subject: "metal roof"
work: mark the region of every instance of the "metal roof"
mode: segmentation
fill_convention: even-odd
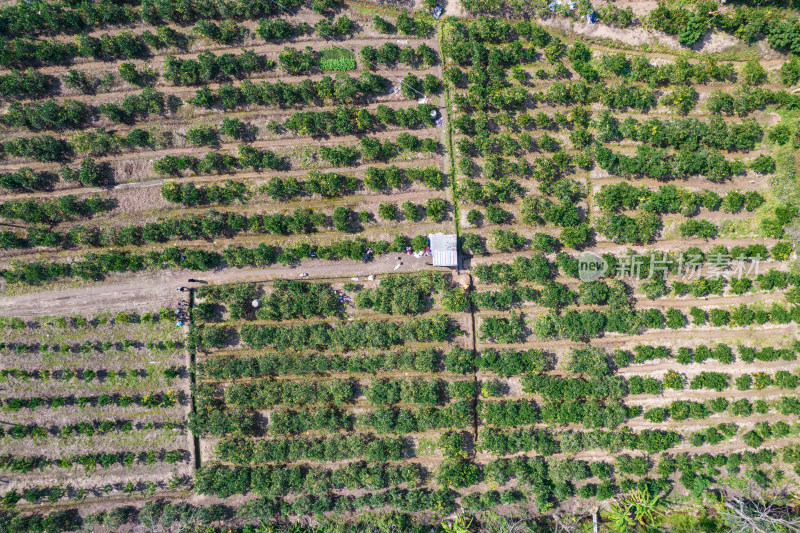
[[[433,266],[458,267],[457,238],[456,234],[449,234],[438,233],[429,235],[430,246],[433,260]]]
[[[454,267],[458,267],[458,257],[456,251],[432,251],[433,262],[433,266]]]

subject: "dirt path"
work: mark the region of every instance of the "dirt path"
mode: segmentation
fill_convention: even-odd
[[[461,0],[444,0],[444,2],[440,2],[444,9],[444,16],[450,16],[464,18],[469,16],[469,14],[464,7]]]
[[[300,267],[274,265],[262,268],[228,268],[215,272],[197,272],[185,270],[170,270],[109,276],[109,280],[99,283],[87,282],[79,285],[65,286],[54,285],[52,291],[38,286],[42,292],[0,297],[0,316],[17,316],[23,318],[51,315],[91,314],[102,311],[111,312],[126,310],[151,310],[158,306],[174,306],[182,294],[176,291],[177,286],[185,285],[188,278],[199,278],[214,284],[263,281],[282,278],[291,279],[297,278],[302,271],[310,275],[307,279],[364,277],[395,272],[411,272],[429,268],[430,257],[417,258],[403,254],[387,254],[369,263],[319,260],[308,262]],[[398,270],[393,269],[398,263],[403,263]]]
[[[686,49],[678,41],[677,37],[662,32],[645,29],[641,25],[628,28],[618,28],[602,24],[591,24],[584,21],[575,22],[561,17],[554,17],[536,21],[543,25],[570,33],[575,33],[592,39],[616,41],[629,46],[638,47],[644,44],[654,45],[677,51]],[[691,47],[692,51],[711,54],[746,51],[750,49],[743,41],[731,35],[715,31],[707,32],[701,40]],[[779,55],[758,43],[755,45],[760,53],[768,57],[775,57]]]

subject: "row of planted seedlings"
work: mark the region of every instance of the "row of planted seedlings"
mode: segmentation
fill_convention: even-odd
[[[544,339],[569,339],[576,343],[614,332],[630,336],[646,330],[678,330],[689,328],[700,331],[723,327],[738,328],[764,324],[768,327],[786,327],[798,318],[796,299],[796,275],[786,271],[786,257],[779,254],[786,248],[779,242],[773,247],[779,260],[770,259],[761,264],[762,270],[756,275],[754,267],[759,254],[765,252],[761,245],[756,246],[752,258],[742,257],[745,272],[737,274],[738,266],[718,264],[718,256],[693,248],[678,252],[653,252],[638,254],[631,251],[618,256],[608,253],[596,256],[606,265],[605,279],[582,281],[581,264],[577,254],[560,253],[551,255],[520,256],[509,263],[476,262],[471,272],[481,283],[498,284],[498,290],[479,290],[470,297],[484,316],[476,322],[483,339],[494,339],[498,342],[512,342],[534,334]],[[527,322],[515,307],[534,306]],[[686,277],[685,269],[688,263],[693,263],[691,279]],[[742,302],[741,294],[753,293],[752,301]],[[508,286],[522,281],[529,283]]]
[[[484,479],[497,483],[497,495],[475,503],[476,509],[485,509],[519,485],[532,491],[535,509],[544,510],[575,497],[604,500],[638,487],[652,494],[700,494],[733,473],[742,474],[762,487],[773,487],[792,475],[784,465],[794,463],[791,443],[798,431],[796,352],[790,306],[779,303],[785,294],[768,279],[788,276],[781,269],[758,279],[770,289],[774,305],[744,304],[726,309],[700,301],[685,317],[678,308],[656,309],[644,294],[638,301],[632,296],[638,282],[626,277],[615,279],[613,256],[602,256],[611,263],[611,275],[587,282],[578,279],[578,257],[563,253],[554,256],[517,257],[512,263],[481,263],[472,271],[476,286],[469,296],[475,311],[479,399],[477,408],[479,424],[475,466],[483,470]],[[567,476],[536,467],[537,482],[531,487],[530,461],[540,465],[553,455]],[[694,327],[692,338],[670,336],[668,331]],[[681,254],[658,256],[672,266],[674,276]],[[755,313],[767,315],[754,327]],[[706,325],[705,318],[713,313],[717,321]],[[687,466],[699,463],[706,465],[693,472]],[[728,322],[734,312],[743,322]],[[702,311],[704,322],[692,321]],[[720,322],[719,311],[726,313],[727,320]]]
[[[591,19],[591,23],[600,23],[613,32],[625,28],[651,32],[649,37],[664,44],[662,32],[675,38],[669,44],[669,48],[688,52],[714,30],[736,38],[735,45],[727,45],[732,49],[737,46],[753,44],[758,41],[780,53],[800,52],[795,37],[800,28],[791,7],[779,5],[761,5],[749,6],[745,9],[723,10],[710,10],[720,6],[715,3],[701,3],[691,6],[683,4],[668,5],[663,3],[646,12],[635,12],[631,6],[621,7],[612,4],[596,5],[586,2],[580,5],[521,4],[502,0],[468,0],[464,5],[465,11],[484,26],[490,25],[493,18],[488,15],[527,19],[557,17],[573,23]],[[782,74],[795,81],[800,80],[800,63],[792,56],[792,65]]]
[[[0,434],[3,450],[0,467],[9,481],[1,497],[7,506],[23,509],[34,504],[67,504],[128,495],[166,494],[186,485],[191,477],[192,449],[186,419],[189,402],[189,378],[182,333],[175,328],[173,310],[165,308],[142,314],[135,312],[103,313],[93,316],[49,316],[30,319],[4,318],[1,324],[4,340],[0,349],[0,379],[5,391],[1,406],[7,423]]]
[[[40,161],[53,161],[79,154],[101,155],[118,150],[193,146],[192,141],[209,141],[209,134],[201,131],[187,132],[185,128],[200,116],[247,107],[265,131],[280,129],[280,124],[252,112],[263,106],[284,108],[310,104],[317,105],[351,103],[357,99],[409,95],[414,97],[437,92],[437,83],[429,68],[437,62],[437,54],[425,39],[413,40],[412,45],[400,47],[384,37],[385,43],[377,48],[366,46],[359,52],[359,62],[347,42],[340,46],[323,40],[306,49],[285,45],[286,31],[297,30],[291,23],[264,19],[263,26],[290,25],[281,32],[265,30],[257,33],[269,42],[277,39],[279,48],[267,55],[244,49],[242,55],[203,52],[194,60],[195,53],[183,58],[167,54],[162,65],[165,93],[150,86],[160,75],[148,66],[141,73],[133,62],[120,65],[120,76],[130,85],[148,86],[141,93],[124,96],[110,94],[111,100],[93,95],[90,104],[74,99],[40,101],[27,104],[12,103],[4,116],[4,122],[11,127],[31,131],[84,129],[87,125],[104,126],[100,129],[55,139],[50,136],[17,139],[7,144],[7,153],[12,156],[31,157]],[[192,107],[189,112],[179,113],[169,121],[174,128],[129,128],[138,121],[146,121],[150,114],[176,113],[183,106]],[[43,189],[52,186],[57,177],[52,175],[37,179],[6,179],[9,190]],[[355,31],[371,33],[377,25],[390,34],[392,25],[379,16],[359,29],[351,24],[342,33],[343,39],[352,38]],[[417,33],[413,21],[399,25],[406,34]],[[365,71],[361,79],[349,77],[346,73],[358,69]],[[80,179],[84,185],[102,185],[101,180]],[[420,35],[428,35],[431,29],[419,27]],[[355,39],[355,50],[362,48],[363,40]],[[408,67],[423,72],[419,77],[408,71]],[[254,128],[246,137],[251,141],[257,132]],[[24,74],[14,73],[7,78],[24,78]],[[273,70],[266,81],[256,79]],[[106,131],[107,126],[116,127],[115,133]],[[78,72],[71,69],[65,79]],[[369,72],[379,70],[385,76]],[[130,178],[130,171],[121,176]]]
[[[386,36],[429,38],[433,30],[427,15],[389,8],[381,10],[382,16],[364,13],[357,9],[348,10],[343,3],[334,1],[307,3],[294,1],[283,5],[259,2],[245,6],[231,1],[211,7],[192,2],[178,8],[174,5],[126,6],[125,21],[112,16],[84,18],[83,22],[94,28],[83,25],[71,14],[55,13],[52,4],[37,4],[38,11],[10,6],[3,8],[4,35],[14,37],[4,41],[3,66],[7,68],[54,65],[78,67],[78,71],[94,66],[102,72],[109,63],[157,57],[166,54],[186,54],[210,50],[227,52],[238,51],[242,45],[258,46],[263,40],[304,44],[342,39],[353,34],[375,40]],[[46,74],[29,72],[14,72],[2,79],[3,95],[19,98],[45,95],[59,88],[58,80]],[[101,77],[86,84],[75,78],[64,78],[67,89],[85,92],[87,88],[102,92],[113,88],[115,80]],[[39,29],[21,36],[18,32],[20,25],[40,25]],[[60,18],[61,24],[69,19],[69,24],[58,29],[42,29]],[[116,25],[124,26],[112,36],[107,31]],[[19,94],[8,94],[16,87]],[[71,34],[55,38],[58,33]]]
[[[319,235],[324,240],[335,238],[330,232],[359,233],[378,238],[372,247],[377,253],[390,249],[425,248],[420,237],[409,243],[417,228],[423,233],[444,228],[452,210],[444,192],[448,180],[438,168],[442,147],[436,138],[430,106],[402,107],[368,104],[369,110],[348,106],[331,111],[286,113],[286,129],[271,119],[261,130],[293,131],[304,136],[376,131],[376,136],[355,141],[315,142],[300,148],[293,139],[281,155],[260,148],[258,141],[234,145],[236,156],[212,148],[205,156],[167,155],[155,160],[153,168],[158,175],[177,177],[176,183],[162,187],[160,199],[148,188],[150,202],[140,203],[141,189],[81,197],[69,195],[53,199],[11,200],[3,204],[3,217],[28,224],[30,228],[0,233],[4,247],[16,249],[34,264],[11,269],[8,281],[39,282],[68,275],[97,280],[107,271],[139,270],[152,264],[168,265],[171,260],[142,253],[135,247],[156,245],[176,238],[192,241],[190,253],[181,253],[180,266],[204,269],[216,267],[224,258],[197,248],[208,248],[211,240],[240,238],[260,259],[225,260],[229,266],[308,258],[311,254],[291,246],[286,254],[272,244],[286,242],[285,235]],[[343,75],[293,83],[244,83],[218,88],[225,111],[245,103],[284,106],[332,98],[335,103],[364,103],[362,97],[381,93],[394,84],[398,92],[388,95],[396,100],[438,91],[435,77],[409,74],[402,79],[366,73],[357,80]],[[248,140],[259,128],[238,118],[225,118],[219,126],[194,125],[185,132],[188,145],[217,145],[221,135]],[[64,171],[72,181],[95,185],[108,182],[105,164],[99,156]],[[127,143],[125,135],[99,130],[80,134],[82,146],[112,147]],[[28,167],[6,175],[13,189],[21,182],[49,183],[54,179]],[[366,241],[355,241],[346,249],[318,253],[317,257],[361,257],[368,246]],[[43,250],[65,250],[57,255],[45,252],[52,260],[83,255],[80,266],[41,261]],[[293,66],[297,58],[287,51],[281,67],[304,74],[316,68],[313,61],[303,68]],[[208,183],[210,172],[216,182],[238,168],[254,170],[234,182]],[[216,96],[200,89],[191,101],[201,106],[215,105]],[[391,131],[382,139],[382,123],[403,128],[427,127],[426,132]],[[426,65],[437,60],[434,51],[421,45],[415,52]],[[252,247],[270,234],[267,257]],[[99,255],[80,251],[86,247],[115,248]],[[355,202],[364,191],[370,191],[375,203]],[[187,172],[204,176],[202,182],[178,177]],[[131,201],[142,210],[131,225]],[[401,189],[403,198],[387,198],[391,189]],[[422,192],[425,188],[443,191],[434,197]],[[259,179],[267,168],[277,175]],[[381,223],[391,223],[393,231],[385,232]],[[145,138],[147,133],[140,128],[135,136]],[[164,103],[160,94],[152,101]],[[177,211],[174,204],[190,208]],[[365,163],[370,167],[350,169]]]
[[[647,56],[594,50],[578,41],[569,45],[533,23],[489,19],[455,23],[445,29],[451,37],[444,51],[458,161],[458,191],[465,230],[465,244],[474,252],[500,252],[527,249],[550,251],[559,247],[572,248],[604,241],[645,244],[660,236],[665,238],[764,237],[777,240],[798,211],[789,199],[769,194],[776,178],[771,174],[790,167],[791,162],[779,152],[798,141],[791,113],[772,128],[760,125],[766,107],[790,112],[800,104],[790,93],[768,82],[779,73],[769,73],[756,60],[743,65],[719,64],[713,60],[676,57],[674,62],[656,65]],[[723,90],[732,78],[744,82],[730,95]],[[643,186],[633,187],[618,178],[641,180]],[[735,120],[721,118],[735,110],[742,118]],[[662,183],[671,180],[684,180],[687,185]],[[777,158],[764,152],[776,147]],[[673,218],[672,213],[694,218]]]
[[[419,48],[407,48],[415,58],[410,68],[388,70],[368,62],[335,72],[320,70],[316,56],[310,55],[307,65],[297,70],[289,59],[283,60],[275,81],[246,78],[221,84],[202,81],[162,92],[149,87],[138,93],[94,106],[75,100],[34,102],[29,104],[12,104],[3,115],[3,123],[9,127],[2,151],[12,163],[25,163],[29,174],[8,172],[2,181],[2,188],[11,193],[78,186],[99,187],[115,182],[140,181],[145,177],[113,163],[118,159],[111,154],[145,152],[151,157],[204,145],[233,145],[232,141],[256,142],[275,139],[278,134],[313,127],[306,119],[312,115],[291,113],[304,105],[332,108],[345,104],[374,104],[389,103],[435,95],[442,85],[432,73],[439,56],[428,46],[420,43]],[[384,109],[377,118],[363,110],[357,124],[347,125],[348,116],[319,114],[315,131],[322,134],[376,130],[391,124],[410,125],[412,117],[388,116]],[[80,162],[80,156],[89,156],[109,165],[92,175],[71,173],[53,163]],[[220,112],[236,112],[238,120],[221,128],[214,120]],[[324,122],[339,116],[338,129]],[[43,131],[52,133],[30,136]]]
[[[200,319],[194,337],[201,350],[198,361],[197,409],[190,422],[201,437],[203,464],[198,474],[198,491],[223,497],[246,492],[266,514],[301,515],[308,512],[350,512],[368,508],[447,513],[456,508],[455,475],[473,440],[475,387],[471,338],[471,319],[463,306],[463,293],[449,273],[427,271],[414,274],[385,274],[371,280],[291,281],[279,280],[272,283],[211,286],[201,289],[193,314]]]

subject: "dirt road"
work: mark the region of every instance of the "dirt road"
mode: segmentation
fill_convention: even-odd
[[[298,278],[300,273],[309,273],[308,279],[321,278],[331,279],[336,278],[362,277],[397,272],[412,272],[430,268],[431,257],[416,258],[405,254],[388,254],[368,263],[349,261],[331,261],[323,260],[309,261],[298,267],[276,265],[260,268],[228,268],[210,272],[198,272],[186,270],[167,270],[110,276],[103,282],[89,282],[67,286],[54,285],[54,289],[48,291],[46,287],[32,287],[39,292],[0,297],[0,316],[15,316],[23,318],[52,315],[91,314],[101,312],[114,312],[126,310],[152,310],[158,306],[174,306],[182,294],[175,289],[183,285],[198,287],[200,285],[186,283],[189,278],[206,280],[214,284],[234,282],[263,281],[282,278],[289,279]]]

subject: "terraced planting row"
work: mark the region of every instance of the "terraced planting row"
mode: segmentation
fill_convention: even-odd
[[[1,531],[413,531],[788,531],[797,529],[798,423],[800,280],[797,263],[799,111],[796,7],[784,2],[745,4],[456,1],[440,12],[430,0],[416,6],[337,2],[225,2],[113,1],[97,4],[39,0],[0,5],[0,285]],[[457,234],[460,262],[455,270],[433,267],[432,233]]]
[[[189,31],[169,23],[186,21],[169,9],[154,20],[140,12],[159,34],[120,33],[112,39],[144,40],[139,56],[128,50],[127,63],[111,61],[113,54],[97,51],[95,62],[77,61],[73,69],[10,71],[5,79],[13,86],[37,85],[41,90],[5,105],[0,215],[11,224],[1,232],[5,279],[12,284],[38,284],[66,278],[101,279],[106,273],[180,267],[203,271],[222,266],[254,266],[307,259],[360,259],[369,247],[377,254],[427,247],[422,234],[452,229],[454,209],[442,161],[446,150],[442,125],[440,62],[429,22],[400,13],[395,22],[326,4],[315,12],[302,9],[289,16],[278,7],[251,6],[236,28],[225,49],[209,45],[222,37],[220,28],[204,19]]]
[[[8,508],[31,509],[41,505],[68,506],[156,497],[189,487],[193,476],[194,448],[185,420],[190,406],[189,377],[183,332],[176,329],[171,308],[147,313],[104,313],[90,317],[77,316],[43,317],[34,320],[4,319],[0,377],[3,389],[4,426],[0,435],[3,451],[0,462],[6,484],[2,500]]]

